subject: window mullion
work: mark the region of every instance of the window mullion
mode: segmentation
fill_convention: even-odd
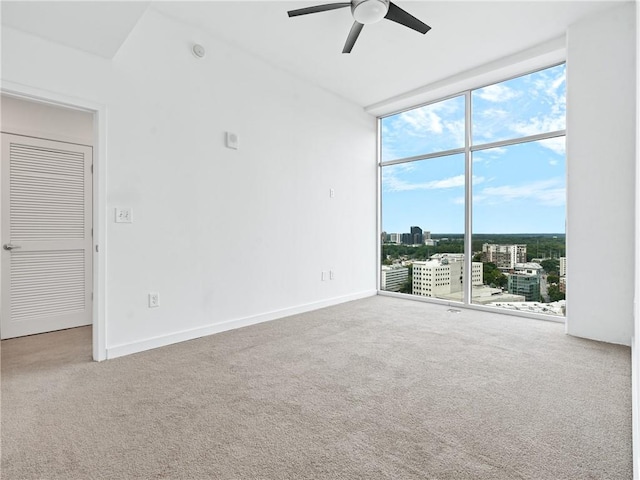
[[[463,293],[463,300],[464,304],[471,304],[472,300],[472,220],[472,169],[471,146],[472,139],[471,110],[471,91],[466,91],[465,94],[465,221],[464,252]]]

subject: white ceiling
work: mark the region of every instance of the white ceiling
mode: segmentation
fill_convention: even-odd
[[[228,1],[90,2],[2,2],[2,24],[111,59],[146,9],[150,8],[205,30],[214,36],[254,55],[277,67],[303,78],[365,107],[564,35],[567,26],[581,18],[619,5],[615,0],[597,1],[419,1],[395,0],[398,5],[431,26],[432,30],[424,35],[387,20],[364,28],[351,54],[341,54],[342,48],[353,21],[349,8],[291,18],[286,15],[288,10],[332,2],[328,0],[302,1]]]
[[[30,1],[1,1],[2,25],[12,27],[58,43],[106,58],[113,58],[141,16],[146,10],[150,2],[86,2]]]

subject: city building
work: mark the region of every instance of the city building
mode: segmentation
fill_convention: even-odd
[[[451,254],[446,253],[433,255],[428,261],[418,261],[413,263],[412,292],[414,295],[439,298],[448,295],[462,292],[463,284],[464,254]],[[472,262],[472,285],[482,285],[483,282],[482,277],[483,271],[481,262]]]
[[[566,277],[560,277],[559,282],[559,291],[566,294]]]
[[[508,274],[508,292],[512,294],[524,296],[526,301],[529,302],[533,301],[535,302],[540,301],[540,278],[541,280],[540,270],[530,269],[523,269]]]
[[[500,244],[493,244],[485,243],[482,247],[482,251],[483,261],[493,263],[501,270],[509,270],[514,268],[516,263],[523,263],[527,261],[527,248],[525,244],[508,244],[504,245]]]
[[[524,262],[522,263],[516,263],[513,268],[517,272],[527,271],[528,272],[534,272],[541,275],[544,269],[539,263],[535,262]]]
[[[497,302],[524,302],[526,297],[519,295],[511,294],[499,288],[491,287],[487,285],[472,285],[471,296],[471,303],[478,305],[486,305]],[[462,291],[443,295],[437,297],[442,299],[456,301],[462,301]]]
[[[410,228],[411,240],[411,244],[415,245],[419,245],[423,244],[423,232],[421,228],[417,226],[413,226]]]
[[[525,297],[521,295],[518,295],[506,292],[500,288],[491,287],[488,285],[472,285],[472,303],[476,304],[485,305],[496,302],[525,302]]]
[[[409,268],[401,266],[389,266],[383,265],[381,268],[381,289],[388,291],[398,292],[407,281],[409,274]]]
[[[388,242],[390,243],[401,244],[402,242],[402,234],[396,233],[392,233],[388,235]]]

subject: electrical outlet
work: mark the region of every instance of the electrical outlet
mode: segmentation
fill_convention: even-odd
[[[327,277],[327,273],[326,271],[322,271],[321,274],[321,279],[322,281],[326,281]]]
[[[159,307],[159,293],[157,292],[151,292],[148,294],[148,298],[149,308],[158,307]]]
[[[330,198],[334,198],[335,196],[335,190],[332,188],[329,189],[329,194]]]
[[[330,280],[334,280],[335,276],[335,272],[332,270],[330,270],[329,273],[329,278]]]
[[[115,222],[118,223],[132,223],[132,208],[128,207],[126,208],[115,208]]]

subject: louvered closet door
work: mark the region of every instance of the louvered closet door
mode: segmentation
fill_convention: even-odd
[[[2,133],[2,222],[1,226],[2,248],[1,253],[2,285],[0,335],[2,339],[91,324],[92,246],[91,232],[92,178],[91,173],[92,151],[90,147]]]

